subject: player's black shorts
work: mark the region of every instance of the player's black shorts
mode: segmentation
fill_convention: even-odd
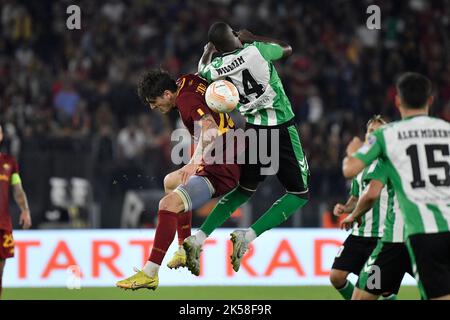
[[[247,123],[245,128],[247,136],[252,130],[255,134],[256,140],[247,140],[247,145],[245,153],[245,164],[241,164],[241,175],[239,183],[241,187],[250,191],[256,191],[258,184],[264,180],[266,176],[275,174],[287,192],[303,197],[307,197],[308,191],[309,169],[307,161],[303,151],[297,129],[292,120],[281,125],[275,126],[258,126]],[[275,161],[272,161],[272,164],[268,164],[268,159],[277,159],[278,166],[274,165]],[[271,173],[267,172],[264,173],[260,170],[266,170],[270,167],[273,169]],[[266,146],[266,148],[260,147],[262,145]]]
[[[357,283],[358,288],[375,295],[380,295],[384,293],[397,294],[398,292],[405,273],[413,275],[412,270],[411,263],[406,245],[403,243],[390,243],[380,241],[368,259],[360,273]],[[373,266],[379,267],[379,278],[377,279],[376,271]]]
[[[358,275],[363,267],[365,263],[376,246],[379,238],[375,237],[366,237],[350,235],[344,242],[335,258],[332,269],[347,271]]]
[[[419,283],[419,289],[423,299],[431,299],[450,294],[450,232],[441,232],[443,233],[425,234],[418,234],[409,236],[407,244],[413,265],[415,265],[417,270],[416,279]]]

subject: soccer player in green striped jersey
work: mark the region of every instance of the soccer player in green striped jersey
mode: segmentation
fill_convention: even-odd
[[[358,275],[361,271],[365,263],[376,246],[383,232],[382,228],[388,207],[388,196],[385,190],[383,194],[378,200],[374,208],[370,210],[363,216],[362,221],[359,227],[355,226],[352,233],[346,239],[335,258],[330,274],[330,280],[332,284],[346,300],[350,300],[353,294],[354,286],[347,278],[350,273]],[[352,181],[349,199],[345,205],[339,203],[335,205],[333,212],[337,216],[342,214],[351,212],[355,209],[359,198],[364,192],[368,183],[367,177],[374,169],[376,164],[372,164],[360,173]],[[382,125],[386,123],[380,116],[374,116],[368,122],[366,136],[367,137]]]
[[[248,229],[234,231],[231,235],[233,250],[231,258],[233,269],[237,272],[240,266],[240,262],[251,242],[264,232],[280,225],[307,203],[309,196],[308,182],[309,176],[309,167],[302,148],[298,132],[294,122],[294,114],[289,100],[274,66],[273,61],[289,56],[292,52],[291,46],[281,41],[254,35],[247,30],[233,31],[229,25],[220,22],[212,25],[208,34],[210,44],[206,46],[205,51],[199,63],[199,74],[209,81],[224,79],[230,81],[237,87],[240,97],[238,110],[246,119],[245,131],[254,133],[257,140],[246,148],[245,164],[241,164],[241,175],[238,187],[223,197],[212,211],[198,232],[184,241],[184,246],[187,253],[187,266],[194,275],[199,273],[199,261],[201,247],[205,239],[218,227],[223,224],[239,206],[249,200],[266,176],[263,172],[267,168],[258,154],[258,163],[250,163],[250,159],[262,149],[261,144],[270,149],[277,145],[277,150],[272,150],[271,154],[278,157],[278,168],[274,169],[277,177],[286,190],[285,195],[279,199]],[[210,61],[215,50],[215,57]],[[273,138],[273,133],[277,138]]]
[[[381,294],[391,300],[396,299],[401,283],[405,273],[413,274],[407,249],[404,243],[404,225],[403,218],[400,212],[399,206],[392,183],[388,180],[386,166],[384,161],[380,159],[373,162],[370,167],[376,165],[374,169],[365,176],[366,180],[370,182],[363,194],[359,199],[355,209],[346,219],[341,222],[341,228],[350,229],[359,219],[364,218],[367,213],[374,207],[375,207],[382,197],[383,192],[387,192],[387,209],[382,238],[377,244],[361,271],[359,277],[352,299],[363,300],[373,300],[378,299]],[[379,267],[379,283],[371,282],[370,278],[373,272],[373,266]]]
[[[400,111],[403,120],[386,125],[374,132],[364,145],[356,138],[347,146],[347,156],[343,162],[344,177],[352,178],[379,157],[386,162],[386,171],[395,191],[405,223],[406,243],[412,264],[412,268],[423,299],[450,299],[450,122],[428,116],[429,108],[433,101],[431,81],[418,73],[406,73],[400,77],[397,83],[396,104]]]

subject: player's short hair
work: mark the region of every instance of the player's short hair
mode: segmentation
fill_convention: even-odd
[[[212,42],[215,47],[218,51],[226,51],[225,48],[227,47],[229,40],[228,34],[229,28],[230,28],[228,24],[224,22],[214,22],[216,23],[212,24],[208,32],[208,41]]]
[[[406,108],[411,109],[420,109],[424,107],[428,99],[432,93],[432,84],[430,80],[425,76],[421,74],[413,72],[407,72],[398,79],[396,84],[397,90],[401,98],[404,103]]]
[[[177,92],[177,86],[176,82],[168,72],[161,69],[156,69],[147,72],[143,76],[138,85],[137,89],[138,95],[141,100],[144,104],[148,104],[148,100],[153,100],[159,97],[163,94],[166,89],[173,92]]]
[[[383,118],[382,116],[378,114],[371,117],[368,121],[366,125],[366,129],[367,128],[373,123],[380,123],[381,125],[385,125],[387,123]]]

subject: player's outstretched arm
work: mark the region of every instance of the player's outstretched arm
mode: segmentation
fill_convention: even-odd
[[[205,45],[204,50],[204,51],[198,65],[198,72],[201,73],[206,66],[210,63],[212,59],[212,55],[217,51],[212,42],[209,42]]]
[[[210,114],[206,114],[202,116],[199,122],[201,129],[201,133],[197,145],[189,163],[183,167],[180,171],[182,175],[181,179],[183,184],[187,181],[189,177],[195,173],[199,165],[203,163],[209,163],[214,159],[211,159],[211,150],[218,135],[218,127],[212,115]]]
[[[373,206],[376,200],[380,197],[384,184],[380,181],[375,179],[370,181],[369,185],[366,188],[362,195],[359,199],[353,212],[345,219],[341,223],[341,228],[348,230],[352,228],[355,221],[359,221],[361,217],[370,210]]]
[[[251,43],[255,41],[263,42],[268,43],[273,43],[277,44],[282,47],[283,51],[283,53],[282,58],[289,57],[292,53],[292,47],[288,44],[285,42],[280,40],[262,36],[258,36],[245,29],[244,29],[237,32],[239,39],[242,43]]]
[[[13,196],[15,200],[21,211],[20,217],[20,221],[19,221],[23,228],[24,229],[28,229],[31,227],[32,223],[30,212],[28,204],[27,197],[21,183],[19,183],[12,186]]]
[[[355,137],[348,145],[346,151],[347,156],[343,159],[343,167],[342,167],[344,178],[352,178],[354,177],[365,168],[364,162],[359,159],[352,156],[358,149],[360,149],[363,144],[359,138]]]

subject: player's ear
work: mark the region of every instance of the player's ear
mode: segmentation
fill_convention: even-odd
[[[401,99],[398,93],[397,95],[396,93],[395,98],[395,105],[397,109],[400,109],[401,105]]]
[[[171,98],[173,94],[170,90],[164,90],[163,95],[165,98]]]
[[[430,96],[427,101],[427,106],[428,108],[431,107],[434,101],[434,96]]]

